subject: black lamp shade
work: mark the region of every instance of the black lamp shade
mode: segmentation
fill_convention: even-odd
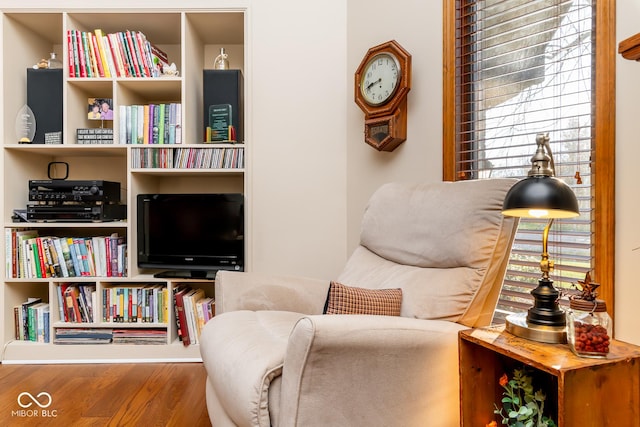
[[[579,216],[579,208],[577,199],[572,189],[563,181],[554,177],[546,176],[531,176],[515,183],[508,192],[504,200],[502,213],[507,216],[524,217],[553,218],[569,218]],[[530,209],[548,211],[545,213],[531,214]]]

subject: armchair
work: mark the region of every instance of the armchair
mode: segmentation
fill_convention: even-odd
[[[369,201],[362,223],[360,242],[336,281],[348,286],[373,289],[401,288],[402,292],[401,316],[388,316],[355,314],[323,315],[330,280],[219,271],[215,285],[217,315],[203,327],[200,348],[207,375],[206,390],[207,406],[213,426],[454,426],[459,425],[458,330],[489,325],[499,295],[518,219],[501,216],[502,200],[515,180],[493,179],[485,180],[423,184],[387,184],[378,189]]]

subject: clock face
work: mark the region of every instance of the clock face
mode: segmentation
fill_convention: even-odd
[[[360,83],[360,91],[365,102],[373,106],[382,104],[389,100],[393,95],[398,87],[401,76],[401,72],[398,59],[392,54],[387,52],[383,52],[374,56],[366,65],[363,71]]]

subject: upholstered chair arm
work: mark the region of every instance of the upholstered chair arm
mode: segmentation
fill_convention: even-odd
[[[324,304],[326,299],[330,281],[310,278],[280,275],[271,275],[258,273],[223,271],[219,271],[216,276],[215,285],[216,313],[241,310],[268,310],[291,311],[306,314],[319,314],[323,312]]]
[[[290,336],[283,368],[281,402],[288,402],[281,407],[279,426],[361,425],[374,426],[451,426],[459,424],[459,409],[457,405],[459,393],[458,374],[458,331],[466,328],[453,322],[424,320],[386,316],[337,315],[306,316],[298,321]]]

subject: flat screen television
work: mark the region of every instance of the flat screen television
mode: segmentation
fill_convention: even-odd
[[[214,278],[217,271],[222,270],[244,271],[244,195],[237,193],[227,194],[141,194],[137,196],[137,241],[138,245],[137,262],[140,268],[158,269],[163,271],[154,273],[155,277]]]

